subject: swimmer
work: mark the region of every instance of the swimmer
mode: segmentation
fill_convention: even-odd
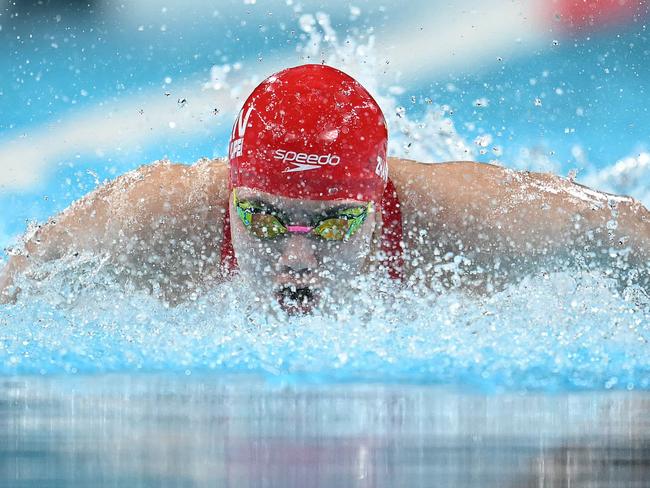
[[[427,164],[387,157],[387,131],[385,119],[376,101],[357,81],[337,69],[321,65],[303,65],[278,72],[262,82],[246,100],[233,126],[227,159],[203,160],[191,166],[161,162],[139,168],[103,185],[25,237],[22,252],[14,253],[0,274],[0,301],[13,302],[20,290],[14,284],[18,275],[32,276],[43,264],[72,254],[88,252],[107,257],[121,279],[148,290],[172,305],[204,293],[235,274],[249,282],[258,297],[270,297],[288,313],[305,313],[319,306],[324,296],[335,290],[344,290],[355,277],[377,274],[411,286],[440,284],[482,293],[494,291],[533,272],[551,271],[573,265],[610,268],[615,261],[624,272],[621,279],[648,287],[648,266],[650,262],[650,212],[634,199],[599,192],[554,175],[515,171],[494,165],[465,162]]]

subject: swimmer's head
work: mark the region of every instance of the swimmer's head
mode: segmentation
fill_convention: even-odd
[[[386,161],[387,131],[385,119],[379,106],[365,88],[347,74],[328,66],[310,64],[287,69],[269,77],[256,87],[246,101],[234,124],[229,147],[230,187],[246,187],[285,197],[316,200],[352,199],[359,201],[380,201],[388,178]]]
[[[282,71],[264,80],[246,100],[233,128],[229,149],[230,214],[233,246],[240,271],[254,279],[255,283],[272,292],[284,310],[303,312],[310,310],[334,284],[344,284],[361,271],[370,256],[374,233],[380,227],[379,206],[388,180],[386,157],[387,131],[385,119],[377,103],[359,83],[341,71],[322,65],[304,65]]]

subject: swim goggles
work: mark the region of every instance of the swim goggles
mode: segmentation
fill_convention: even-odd
[[[303,234],[310,234],[327,241],[343,241],[348,239],[359,229],[366,219],[372,208],[372,201],[362,206],[338,209],[315,220],[311,226],[286,225],[280,217],[281,213],[266,204],[246,200],[240,201],[237,197],[236,190],[233,190],[233,203],[241,220],[250,233],[261,239],[272,239],[292,233]]]

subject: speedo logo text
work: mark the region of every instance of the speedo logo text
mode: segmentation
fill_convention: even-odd
[[[334,154],[311,154],[280,149],[277,149],[274,153],[273,157],[291,165],[283,171],[284,173],[291,172],[305,171],[319,169],[325,166],[337,166],[341,161],[339,156]]]

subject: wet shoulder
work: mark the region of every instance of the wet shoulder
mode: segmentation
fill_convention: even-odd
[[[480,193],[487,185],[497,183],[507,177],[507,171],[495,165],[465,161],[461,161],[438,163],[424,163],[405,159],[389,158],[389,175],[395,186],[401,199],[407,200],[424,198],[436,200],[440,202],[452,202],[463,195]]]
[[[421,184],[443,182],[456,179],[467,180],[478,177],[485,178],[485,177],[498,178],[503,177],[509,170],[496,165],[485,163],[479,163],[471,161],[429,162],[420,162],[406,159],[396,158],[388,158],[389,170],[390,178],[397,184],[398,182],[403,185],[417,183]],[[418,181],[423,177],[425,181]]]
[[[175,163],[163,160],[144,166],[125,174],[107,186],[106,192],[110,194],[114,205],[127,207],[130,212],[143,212],[159,214],[197,213],[201,214],[208,213],[215,208],[224,205],[227,199],[226,164],[219,160],[201,160],[191,165]]]

